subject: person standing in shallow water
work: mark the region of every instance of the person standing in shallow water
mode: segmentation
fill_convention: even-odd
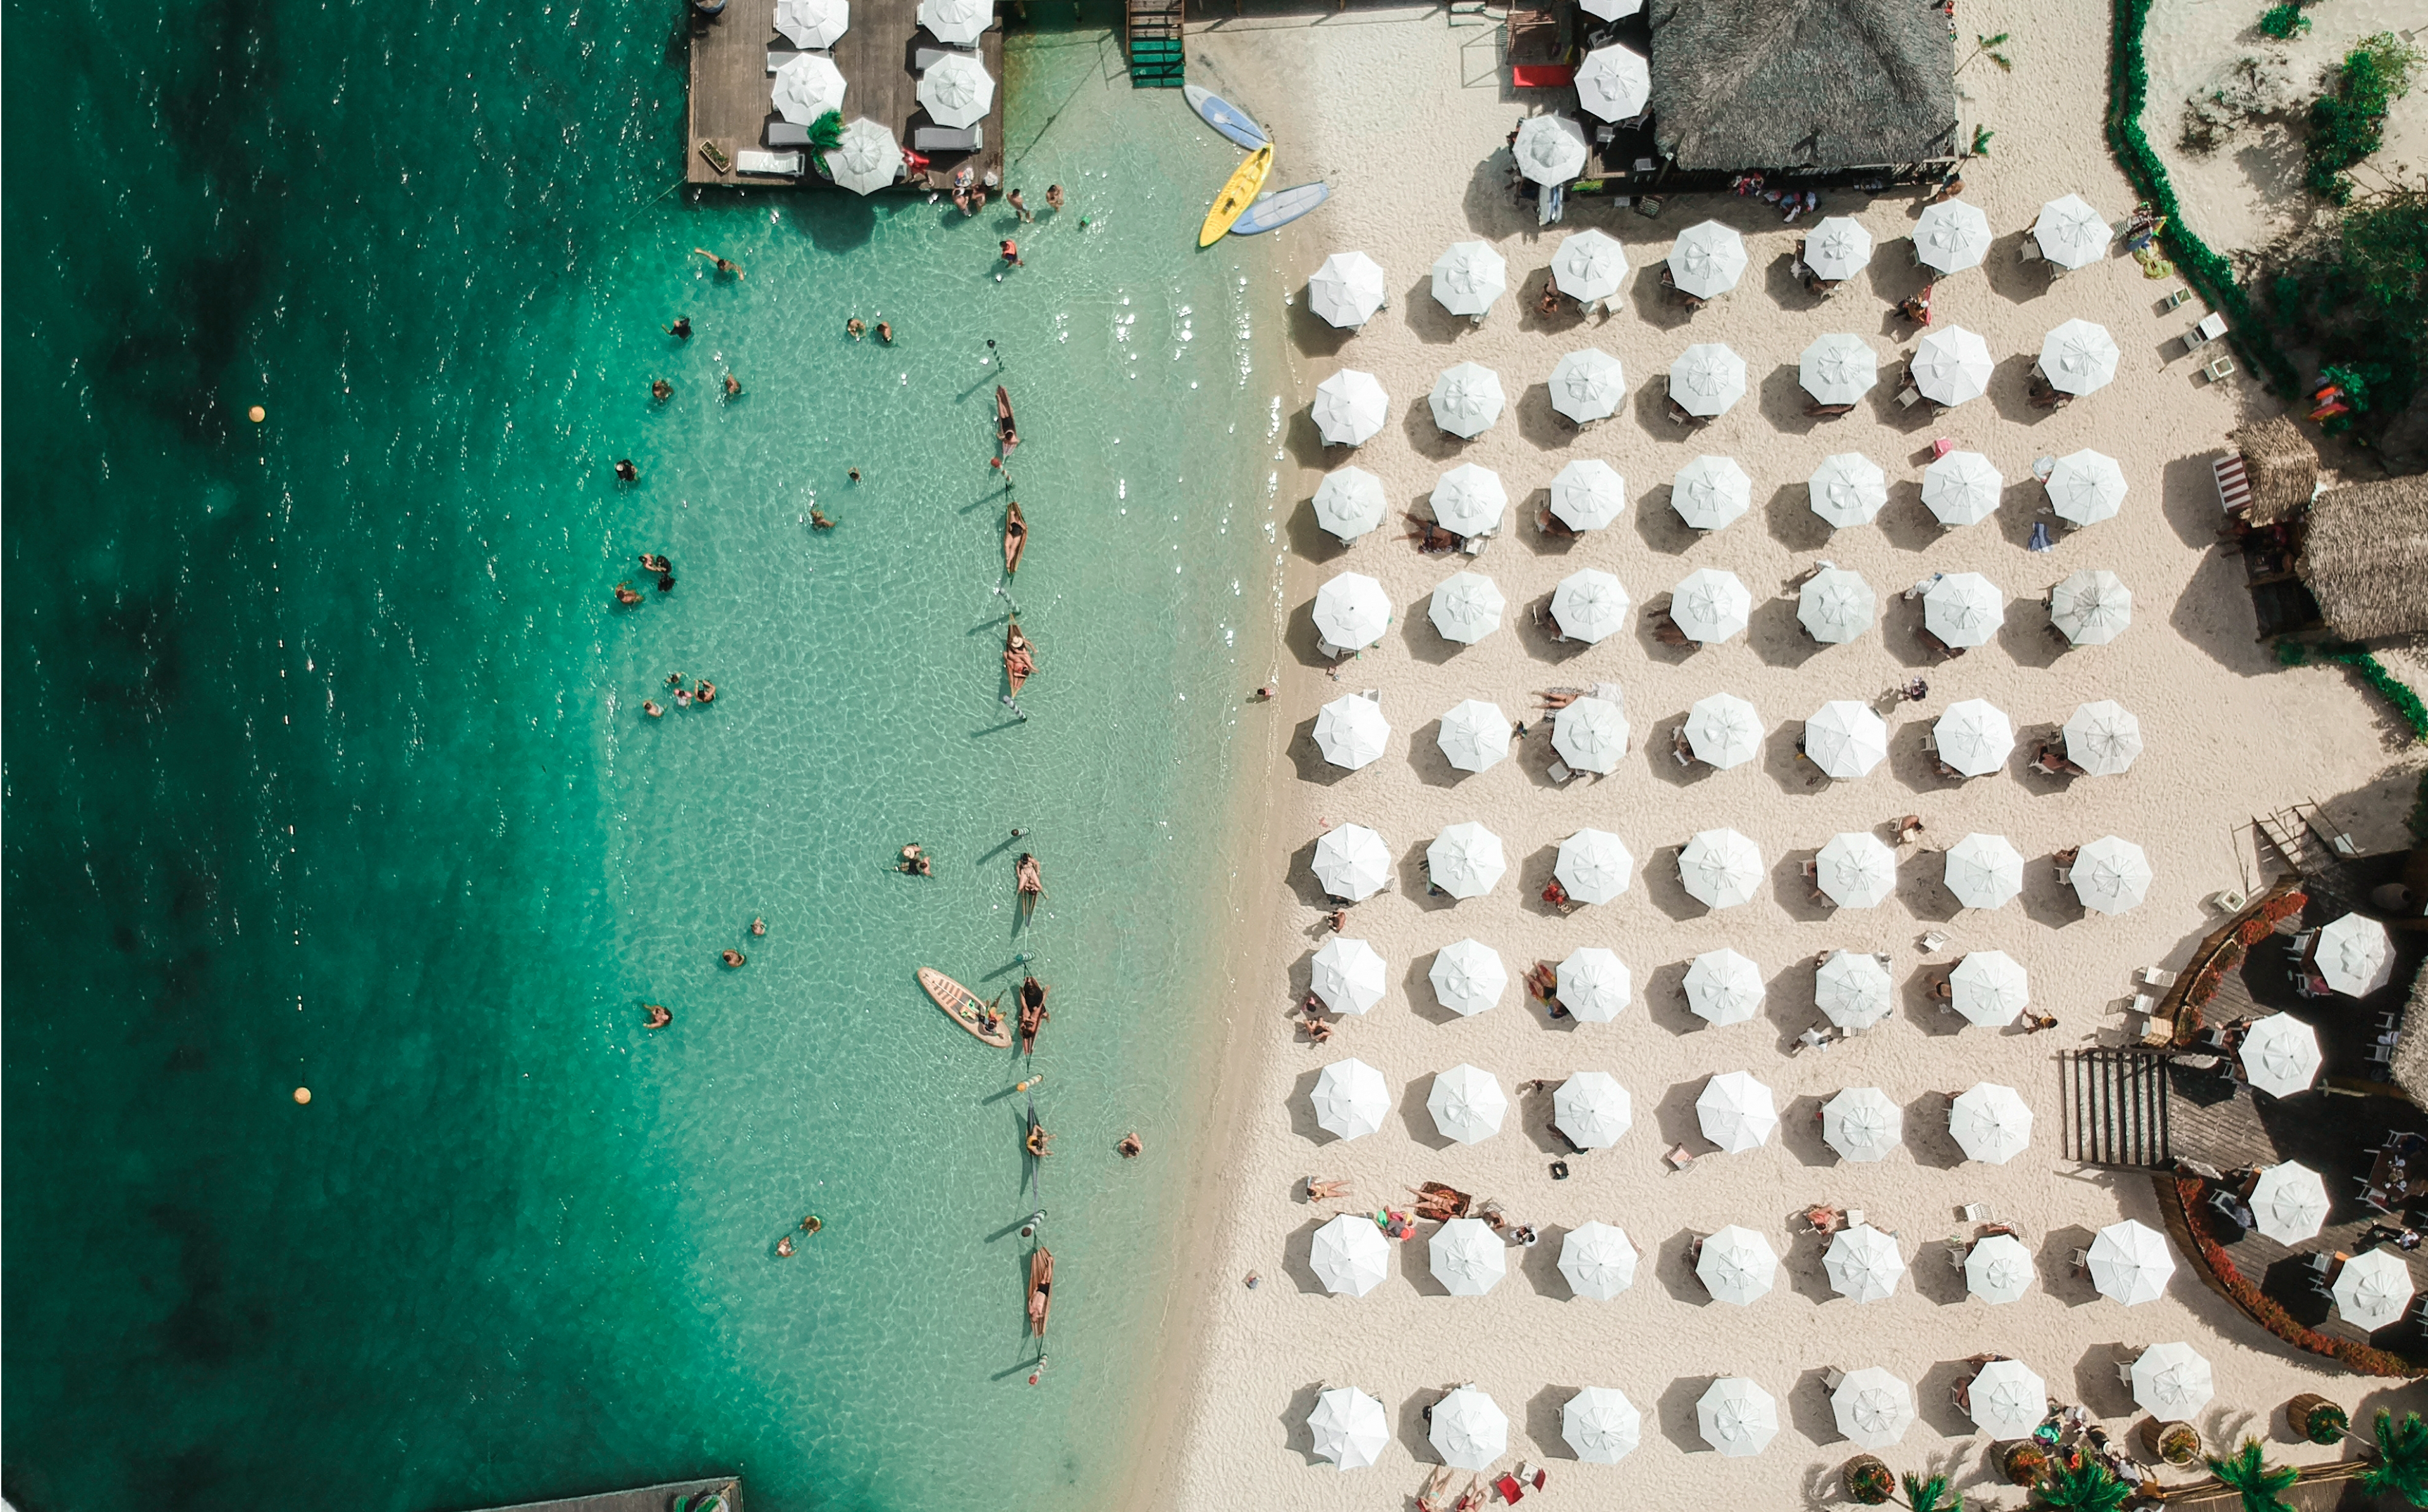
[[[693,334],[691,323],[687,316],[677,317],[672,325],[664,329],[678,340],[688,341]]]
[[[638,475],[636,465],[630,458],[618,460],[614,465],[616,478],[623,482],[636,482]]]

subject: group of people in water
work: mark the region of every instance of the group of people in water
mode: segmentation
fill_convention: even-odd
[[[697,678],[687,685],[685,675],[678,671],[667,675],[666,686],[673,690],[671,697],[678,707],[706,707],[714,702],[717,695],[716,684],[706,678]],[[649,719],[662,718],[666,709],[653,699],[644,699],[643,711]]]

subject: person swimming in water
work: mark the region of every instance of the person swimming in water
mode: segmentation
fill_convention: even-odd
[[[750,933],[755,936],[763,936],[767,932],[767,927],[763,918],[754,918],[750,926]]]
[[[779,1239],[776,1248],[777,1256],[788,1258],[795,1254],[795,1246],[789,1234]]]
[[[722,964],[729,968],[737,968],[746,965],[746,957],[739,951],[731,948],[728,948],[719,953]]]
[[[619,480],[626,482],[636,481],[638,477],[636,465],[630,458],[617,461],[615,464],[615,472]]]
[[[847,470],[847,477],[850,481],[856,484],[861,480],[861,470],[854,465]]]
[[[1138,1133],[1133,1130],[1125,1134],[1117,1144],[1116,1148],[1123,1159],[1132,1159],[1138,1157],[1142,1151],[1142,1143]]]
[[[618,605],[629,606],[641,604],[643,595],[638,592],[631,588],[628,581],[617,584],[613,592]]]
[[[669,1011],[661,1005],[645,1003],[647,1017],[646,1028],[652,1030],[665,1027],[671,1023],[672,1016]]]
[[[932,877],[932,866],[922,846],[915,842],[903,847],[901,853],[902,857],[898,870],[907,874]]]
[[[669,558],[658,553],[641,553],[638,560],[646,571],[657,574],[664,574],[672,572]]]
[[[737,378],[729,371],[723,375],[723,389],[727,398],[738,398],[742,391],[742,386]]]
[[[652,399],[663,404],[671,398],[672,390],[671,384],[664,378],[656,378],[651,384]]]
[[[722,256],[708,250],[695,247],[694,252],[711,260],[716,272],[721,275],[730,274],[738,279],[746,277],[746,273],[737,266]]]
[[[894,339],[892,326],[888,322],[880,321],[877,328],[879,338],[882,343],[889,346],[893,344]]]
[[[814,1235],[822,1230],[823,1221],[817,1214],[806,1215],[799,1226],[804,1234]]]
[[[677,317],[672,326],[664,329],[679,340],[688,341],[693,334],[691,323],[687,316]]]
[[[694,696],[697,704],[705,706],[713,702],[716,695],[716,688],[713,681],[704,678],[699,680]]]
[[[834,528],[835,522],[814,507],[811,511],[811,521],[814,528],[822,530]]]
[[[857,316],[847,318],[846,331],[851,339],[858,340],[863,339],[865,333],[865,325]]]
[[[654,700],[645,700],[642,707],[647,716],[654,719],[663,717],[664,711],[662,706],[658,705]]]

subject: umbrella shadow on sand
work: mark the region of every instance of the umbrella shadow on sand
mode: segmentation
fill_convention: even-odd
[[[1946,1438],[1972,1438],[1980,1433],[1968,1415],[1956,1405],[1954,1393],[1959,1385],[1969,1381],[1980,1367],[1964,1359],[1936,1361],[1913,1385],[1913,1395],[1918,1420]]]
[[[1325,1287],[1311,1267],[1312,1245],[1316,1232],[1331,1220],[1328,1214],[1308,1219],[1290,1232],[1284,1244],[1283,1268],[1302,1295],[1326,1295]]]
[[[1325,758],[1315,738],[1316,717],[1310,717],[1295,725],[1287,747],[1298,782],[1321,786],[1332,786],[1353,774],[1354,770],[1336,765]]]
[[[1564,1411],[1567,1403],[1583,1389],[1575,1385],[1550,1384],[1544,1387],[1525,1404],[1524,1425],[1526,1434],[1537,1450],[1546,1456],[1576,1460],[1577,1456],[1563,1436]]]
[[[1321,1073],[1321,1068],[1310,1068],[1294,1079],[1287,1103],[1292,1135],[1312,1146],[1327,1147],[1342,1143],[1341,1138],[1320,1127],[1312,1101],[1312,1097]]]
[[[1398,1112],[1408,1138],[1429,1150],[1436,1153],[1456,1147],[1457,1142],[1440,1132],[1426,1103],[1435,1073],[1429,1073],[1403,1084],[1398,1097]],[[1448,1294],[1433,1282],[1436,1290],[1425,1294]]]
[[[1842,1442],[1825,1378],[1826,1368],[1814,1367],[1803,1371],[1784,1394],[1792,1427],[1818,1446],[1828,1448]],[[1849,1443],[1844,1446],[1851,1451],[1855,1446]]]
[[[1830,1167],[1839,1163],[1839,1156],[1822,1140],[1820,1110],[1826,1099],[1818,1095],[1805,1095],[1792,1099],[1780,1111],[1780,1143],[1804,1166],[1812,1168]]]
[[[1916,1164],[1929,1169],[1951,1170],[1964,1163],[1967,1158],[1949,1131],[1949,1102],[1941,1092],[1928,1092],[1909,1101],[1902,1109],[1904,1142]]]
[[[1638,536],[1649,549],[1666,556],[1682,556],[1706,534],[1688,526],[1672,506],[1674,484],[1664,482],[1640,492],[1631,503]]]
[[[1683,845],[1665,845],[1647,854],[1639,861],[1637,881],[1649,902],[1670,919],[1681,922],[1706,918],[1714,911],[1687,892],[1681,878],[1679,857]]]
[[[1772,537],[1794,552],[1815,552],[1829,549],[1834,531],[1829,522],[1813,510],[1810,483],[1798,482],[1779,485],[1763,507],[1765,526]]]
[[[1701,1436],[1696,1405],[1717,1378],[1707,1374],[1676,1377],[1661,1391],[1650,1413],[1664,1438],[1678,1449],[1693,1455],[1715,1453]]]
[[[1358,333],[1356,330],[1337,327],[1315,311],[1307,295],[1307,284],[1303,280],[1291,289],[1288,333],[1293,347],[1303,355],[1313,358],[1326,358],[1338,355],[1351,339]],[[1378,317],[1385,312],[1377,311]]]
[[[1463,1016],[1441,1005],[1435,996],[1430,976],[1432,963],[1441,952],[1436,951],[1409,964],[1403,975],[1402,991],[1412,1012],[1430,1024],[1444,1026],[1460,1022]]]
[[[1301,1386],[1294,1390],[1277,1420],[1284,1429],[1286,1448],[1301,1455],[1304,1463],[1310,1467],[1328,1466],[1332,1463],[1314,1454],[1314,1438],[1306,1423],[1322,1392],[1329,1389],[1327,1383],[1319,1381]]]
[[[1565,1302],[1573,1295],[1567,1280],[1558,1268],[1561,1236],[1566,1230],[1538,1226],[1538,1241],[1534,1246],[1518,1246],[1516,1268],[1532,1287],[1536,1295],[1549,1299]],[[1555,1415],[1554,1427],[1550,1439],[1540,1442],[1557,1442],[1558,1435]]]
[[[2092,1230],[2081,1225],[2071,1225],[2045,1232],[2033,1258],[2038,1286],[2068,1308],[2086,1306],[2100,1300],[2100,1294],[2088,1274],[2076,1271],[2073,1257],[2077,1250],[2087,1250],[2096,1237]]]
[[[1775,596],[1756,602],[1748,623],[1747,641],[1762,661],[1768,666],[1795,669],[1801,667],[1825,648],[1807,633],[1798,616],[1800,605],[1796,596]]]

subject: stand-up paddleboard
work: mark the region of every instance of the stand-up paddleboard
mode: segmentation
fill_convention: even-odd
[[[1199,248],[1209,247],[1223,236],[1255,199],[1269,172],[1273,155],[1271,145],[1256,148],[1238,168],[1216,197],[1201,228]]]
[[[974,1037],[998,1049],[1009,1049],[1012,1043],[1011,1032],[999,1018],[992,1032],[988,1027],[987,1005],[966,987],[941,972],[924,967],[917,969],[917,980],[937,1005]]]
[[[1268,138],[1255,121],[1244,112],[1203,87],[1191,84],[1184,86],[1183,94],[1188,104],[1211,126],[1236,145],[1252,152],[1268,144]]]
[[[1274,191],[1253,203],[1233,224],[1229,235],[1249,236],[1273,230],[1310,212],[1328,199],[1328,185],[1319,182]]]

